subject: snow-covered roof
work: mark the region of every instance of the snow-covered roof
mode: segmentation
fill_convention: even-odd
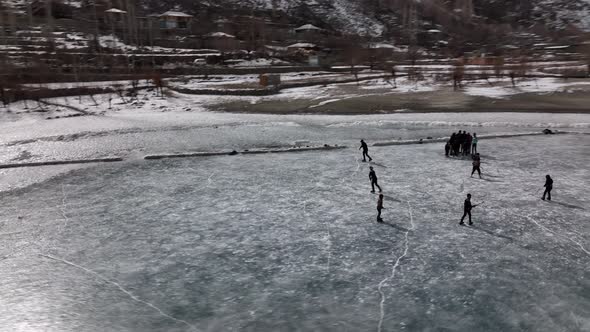
[[[315,44],[309,43],[297,43],[295,44],[289,45],[288,48],[315,48],[316,46]]]
[[[221,38],[235,38],[235,36],[222,32],[214,32],[206,35],[206,37]]]
[[[295,29],[295,31],[318,30],[322,30],[322,29],[311,24],[305,24]]]
[[[188,14],[176,11],[168,11],[158,16],[163,17],[181,17],[190,18],[194,16]]]
[[[572,46],[568,45],[559,45],[557,46],[548,46],[544,48],[547,50],[564,49],[566,49]]]
[[[385,43],[369,43],[367,46],[367,48],[374,49],[396,49],[396,47],[394,45]]]
[[[278,51],[283,51],[287,50],[287,47],[282,46],[266,45],[265,46],[266,48],[271,50]]]
[[[104,11],[107,13],[126,14],[128,12],[126,11],[115,8],[111,8],[111,9]]]

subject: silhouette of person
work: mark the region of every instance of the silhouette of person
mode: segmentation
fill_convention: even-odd
[[[482,178],[481,173],[481,168],[480,170],[481,163],[479,154],[475,154],[473,157],[473,160],[472,165],[473,165],[472,169],[471,178],[475,172],[476,171],[477,171],[480,179]]]
[[[368,157],[370,162],[373,159],[369,156],[368,151],[368,147],[364,140],[361,140],[361,145],[359,149],[359,150],[362,149],[363,153],[363,162],[366,162],[366,157]]]
[[[543,199],[544,201],[547,194],[547,200],[551,201],[551,193],[553,182],[552,177],[551,179],[550,175],[546,175],[546,181],[544,186],[545,188],[545,190],[542,197],[542,201]]]
[[[473,223],[471,217],[471,212],[472,208],[478,206],[476,205],[472,205],[471,202],[471,194],[467,194],[467,197],[465,201],[464,202],[464,213],[459,224],[464,226],[464,222],[463,222],[466,216],[469,216],[469,225],[473,225]]]
[[[378,213],[377,218],[377,222],[383,222],[383,220],[381,217],[381,212],[383,208],[384,210],[383,203],[383,194],[380,194],[377,203],[377,209]]]
[[[370,167],[369,178],[371,182],[372,189],[371,193],[374,193],[375,191],[375,187],[376,185],[379,190],[379,192],[382,192],[382,190],[380,186],[378,184],[378,179],[374,170],[372,166]]]

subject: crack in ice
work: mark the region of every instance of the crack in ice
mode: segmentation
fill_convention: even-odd
[[[64,223],[62,227],[62,231],[66,228],[69,222],[69,219],[66,212],[67,204],[67,196],[64,185],[62,183],[62,204],[60,208],[62,215],[64,219]]]
[[[156,306],[149,302],[143,300],[134,295],[129,291],[123,287],[118,283],[114,281],[110,280],[104,276],[94,271],[67,260],[46,254],[39,253],[39,256],[54,260],[76,268],[81,270],[96,277],[105,282],[114,286],[133,300],[137,302],[145,305],[155,310],[162,316],[183,324],[187,326],[193,330],[198,330],[195,326],[191,324],[184,320],[173,317],[167,314],[162,310]]]
[[[385,284],[390,280],[394,279],[396,274],[397,269],[400,264],[401,260],[406,257],[409,250],[409,233],[415,229],[413,218],[412,207],[409,201],[407,201],[409,214],[410,218],[411,228],[405,232],[405,246],[403,254],[399,256],[393,266],[392,265],[391,275],[387,277],[380,282],[378,286],[378,291],[380,295],[381,299],[380,304],[380,317],[377,330],[379,332],[381,332],[385,314],[385,305],[386,297],[382,289]]]
[[[545,226],[541,225],[538,221],[534,219],[529,215],[525,217],[537,225],[539,227],[546,231],[571,242],[578,246],[581,250],[589,256],[590,256],[590,251],[587,250],[581,243],[570,237],[564,236],[554,231],[553,231]]]
[[[210,176],[209,176],[207,180],[208,182],[207,186],[204,188],[209,188],[212,183],[212,180],[211,179],[215,173],[216,172],[212,172]]]

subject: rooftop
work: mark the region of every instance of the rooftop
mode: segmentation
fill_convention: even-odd
[[[179,17],[192,18],[193,16],[188,14],[176,11],[168,11],[164,13],[159,15],[161,17]]]

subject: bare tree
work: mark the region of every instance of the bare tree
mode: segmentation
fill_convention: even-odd
[[[45,11],[46,27],[45,25],[46,32],[46,36],[48,44],[48,47],[50,51],[54,49],[55,48],[54,37],[54,29],[53,8],[53,4],[52,0],[46,0],[45,3]]]
[[[452,77],[453,81],[453,87],[456,92],[458,89],[462,88],[462,83],[464,76],[464,66],[463,61],[459,60],[454,64]]]
[[[529,62],[528,58],[526,56],[523,56],[519,59],[519,63],[517,69],[517,75],[522,79],[526,78],[531,68]]]
[[[164,93],[165,83],[161,76],[161,74],[156,72],[152,76],[152,81],[156,89],[156,94],[157,92],[158,96],[164,96]]]
[[[590,44],[586,44],[581,48],[580,53],[582,53],[584,57],[586,63],[587,69],[587,76],[589,76],[590,78]]]
[[[499,56],[494,59],[493,66],[494,73],[497,78],[501,78],[503,76],[504,70],[504,58],[500,56]]]

